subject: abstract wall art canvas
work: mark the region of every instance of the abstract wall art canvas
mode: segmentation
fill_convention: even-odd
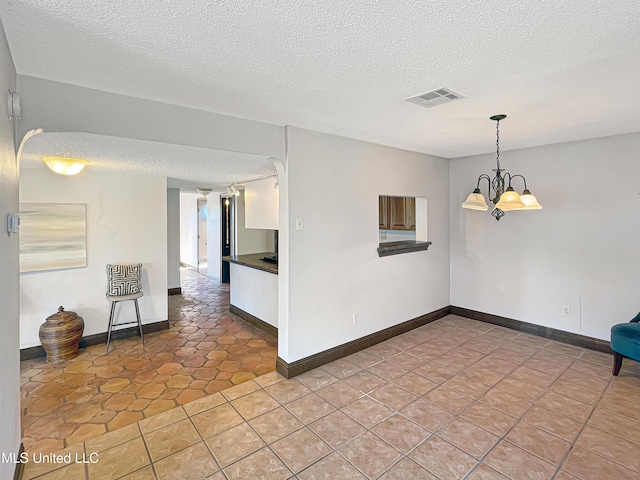
[[[87,263],[86,244],[86,204],[54,204],[20,203],[20,272],[30,272],[85,267]]]

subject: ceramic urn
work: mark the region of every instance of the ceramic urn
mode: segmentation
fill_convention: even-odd
[[[76,357],[78,354],[79,343],[82,337],[84,329],[84,323],[83,318],[78,316],[75,312],[68,311],[64,311],[64,307],[60,306],[58,312],[48,317],[44,323],[40,326],[39,335],[41,343],[46,353],[47,362],[52,363],[61,363]]]

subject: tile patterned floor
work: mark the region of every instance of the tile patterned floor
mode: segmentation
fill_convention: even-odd
[[[169,296],[170,330],[144,336],[146,345],[142,346],[139,337],[112,342],[109,355],[105,355],[105,345],[98,345],[82,349],[80,355],[71,361],[55,365],[47,364],[43,358],[21,362],[23,443],[28,451],[53,451],[76,444],[167,410],[246,381],[274,370],[277,353],[277,340],[229,313],[229,286],[215,282],[191,270],[182,269],[182,295]]]
[[[72,447],[62,452],[87,457],[97,454],[97,464],[26,464],[26,478],[44,480],[147,479],[216,480],[291,479],[354,479],[411,480],[428,479],[507,480],[546,479],[567,480],[640,479],[640,364],[626,360],[619,378],[610,376],[611,356],[458,317],[450,316],[287,381],[274,372]]]

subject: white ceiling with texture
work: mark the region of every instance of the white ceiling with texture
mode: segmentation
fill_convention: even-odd
[[[640,10],[637,0],[573,0],[551,1],[495,0],[374,0],[357,2],[341,0],[192,0],[185,2],[170,0],[1,0],[0,12],[17,70],[23,74],[282,125],[286,124],[452,158],[494,150],[495,126],[487,117],[503,112],[510,117],[501,124],[501,147],[508,149],[640,131]],[[406,103],[404,99],[439,87],[449,87],[467,98],[429,109]]]
[[[87,159],[91,172],[116,172],[135,175],[156,175],[168,177],[168,187],[192,190],[202,187],[222,192],[228,184],[241,183],[276,173],[274,163],[266,157],[249,154],[129,139],[75,132],[63,133],[44,133],[32,136],[24,145],[20,160],[20,167],[28,169],[47,169],[41,156],[68,156]]]

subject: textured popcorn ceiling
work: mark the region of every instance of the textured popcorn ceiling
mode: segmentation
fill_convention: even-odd
[[[291,125],[448,157],[493,151],[495,124],[487,119],[493,114],[507,113],[500,146],[507,149],[640,131],[640,10],[637,0],[399,0],[346,1],[342,0],[57,0],[2,0],[0,12],[18,73],[283,125]],[[440,87],[449,87],[467,98],[428,110],[409,103],[403,99]]]
[[[275,167],[272,161],[262,156],[217,150],[183,146],[154,142],[127,139],[83,133],[73,132],[69,133],[44,133],[35,135],[26,142],[21,157],[21,168],[29,169],[48,168],[42,160],[42,156],[69,156],[88,160],[87,171],[98,172],[117,172],[138,175],[156,175],[168,177],[168,187],[190,190],[201,187],[210,188],[216,191],[224,191],[225,187],[233,183],[240,183],[275,173]]]

